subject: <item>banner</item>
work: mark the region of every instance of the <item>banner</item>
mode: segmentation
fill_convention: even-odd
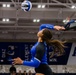
[[[30,53],[31,47],[36,43],[34,42],[0,42],[0,64],[11,64],[12,63],[12,59],[18,57],[19,57],[23,60],[25,60],[29,61],[31,58],[31,54]],[[52,47],[48,47],[47,57],[48,59],[47,60],[49,65],[64,65],[71,64],[75,64],[76,56],[75,58],[76,54],[76,43],[71,44],[73,43],[67,43],[64,45],[68,47],[64,49],[65,51],[64,55],[59,56],[59,54],[57,53],[53,56],[51,58],[51,56],[53,52],[53,51]]]
[[[71,49],[68,60],[68,63],[66,64],[71,65],[76,65],[76,43],[73,43]]]
[[[34,43],[30,43],[26,42],[27,43],[21,42],[0,42],[0,64],[11,64],[12,63],[12,59],[18,57],[19,57],[23,60],[30,60],[31,57],[30,52],[31,47],[35,44]]]
[[[52,58],[51,56],[53,51],[50,50],[53,48],[49,48],[48,51],[48,64],[53,65],[67,65],[67,63],[71,49],[72,45],[72,43],[67,43],[65,44],[66,48],[64,48],[65,52],[63,55],[59,55],[59,53],[56,53]]]

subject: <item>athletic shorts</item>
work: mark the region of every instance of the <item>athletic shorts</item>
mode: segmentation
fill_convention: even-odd
[[[35,72],[37,73],[41,73],[45,75],[53,75],[53,73],[50,67],[46,64],[39,64],[41,65],[37,68],[35,68]]]

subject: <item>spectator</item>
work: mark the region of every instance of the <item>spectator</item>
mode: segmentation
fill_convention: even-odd
[[[30,69],[27,75],[32,75],[32,73]]]
[[[11,74],[15,72],[16,74],[16,68],[13,63],[11,67],[10,67],[9,71]]]
[[[19,71],[23,72],[23,70],[21,66],[18,66],[16,69],[17,74]]]
[[[22,75],[22,74],[20,69],[17,75]]]
[[[24,70],[23,75],[27,75],[26,70],[25,72]]]
[[[2,64],[0,67],[0,73],[5,73],[6,71],[5,72],[5,68]]]
[[[17,75],[15,71],[14,71],[10,74],[13,75]]]

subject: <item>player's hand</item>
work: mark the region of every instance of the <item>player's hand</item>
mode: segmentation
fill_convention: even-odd
[[[23,62],[24,61],[20,58],[18,57],[13,59],[13,64],[22,64]]]
[[[54,26],[54,29],[57,30],[64,30],[66,29],[62,26]]]

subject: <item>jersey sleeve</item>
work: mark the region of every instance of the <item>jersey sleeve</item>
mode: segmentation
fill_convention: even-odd
[[[41,30],[45,28],[50,29],[54,29],[54,25],[50,24],[41,24],[40,28],[38,29]]]
[[[33,67],[38,67],[40,65],[40,61],[37,59],[35,58],[30,61],[23,61],[23,65]]]

